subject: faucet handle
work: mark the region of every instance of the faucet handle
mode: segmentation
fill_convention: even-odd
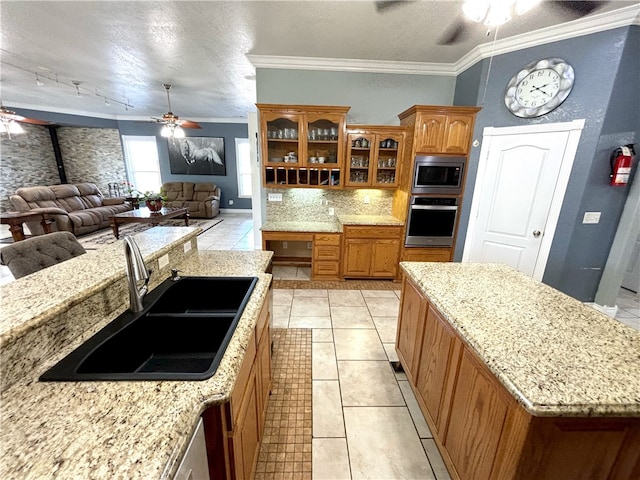
[[[175,269],[171,269],[171,280],[176,281],[180,280],[181,278],[179,275],[180,270],[173,268]]]

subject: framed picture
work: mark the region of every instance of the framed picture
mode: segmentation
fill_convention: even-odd
[[[172,174],[203,175],[218,175],[222,176],[226,175],[226,169],[224,151],[224,138],[220,137],[187,137],[179,139],[173,138],[168,139],[168,145],[170,169]]]

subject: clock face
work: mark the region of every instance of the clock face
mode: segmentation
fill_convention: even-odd
[[[560,105],[568,96],[573,86],[574,80],[574,72],[572,67],[563,60],[558,58],[549,58],[530,63],[523,69],[511,78],[505,94],[505,105],[514,115],[527,118],[540,116],[550,112]]]
[[[560,88],[560,76],[554,69],[542,69],[529,74],[517,85],[515,97],[519,104],[526,108],[539,107],[547,103],[556,96]]]

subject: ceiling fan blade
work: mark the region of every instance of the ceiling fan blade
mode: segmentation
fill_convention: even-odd
[[[186,128],[197,129],[201,129],[202,127],[196,122],[195,122],[188,120],[180,120],[178,122],[181,127]]]
[[[47,121],[24,117],[21,118],[23,119],[17,119],[17,121],[24,123],[38,125],[44,125],[42,126],[50,125],[54,125],[54,123]]]
[[[438,39],[437,44],[440,45],[452,45],[468,38],[470,31],[469,27],[466,22],[462,20],[458,20],[453,24],[452,24],[444,34]]]
[[[16,113],[3,107],[0,110],[0,118],[4,118],[10,120],[23,123],[38,125],[54,125],[54,123],[47,121],[31,118],[30,118],[15,114]]]
[[[400,6],[413,2],[415,0],[377,0],[374,2],[375,10],[379,13],[384,13],[388,11],[392,10]]]
[[[578,19],[591,13],[602,7],[605,4],[609,1],[577,1],[571,0],[567,1],[559,0],[553,0],[547,3],[552,7],[563,12],[566,15],[574,19]]]

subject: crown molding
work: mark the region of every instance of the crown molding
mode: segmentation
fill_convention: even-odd
[[[402,74],[456,76],[453,64],[441,63],[413,62],[389,61],[334,58],[285,56],[261,55],[247,54],[247,57],[256,68],[285,69],[299,70],[332,71]]]
[[[640,25],[640,4],[628,6],[611,12],[605,12],[572,21],[499,40],[479,45],[474,48],[454,63],[441,63],[384,61],[353,59],[262,55],[246,54],[249,61],[257,68],[327,71],[358,72],[424,75],[456,76],[483,59],[488,57],[512,52],[549,43],[568,39],[630,25]]]

